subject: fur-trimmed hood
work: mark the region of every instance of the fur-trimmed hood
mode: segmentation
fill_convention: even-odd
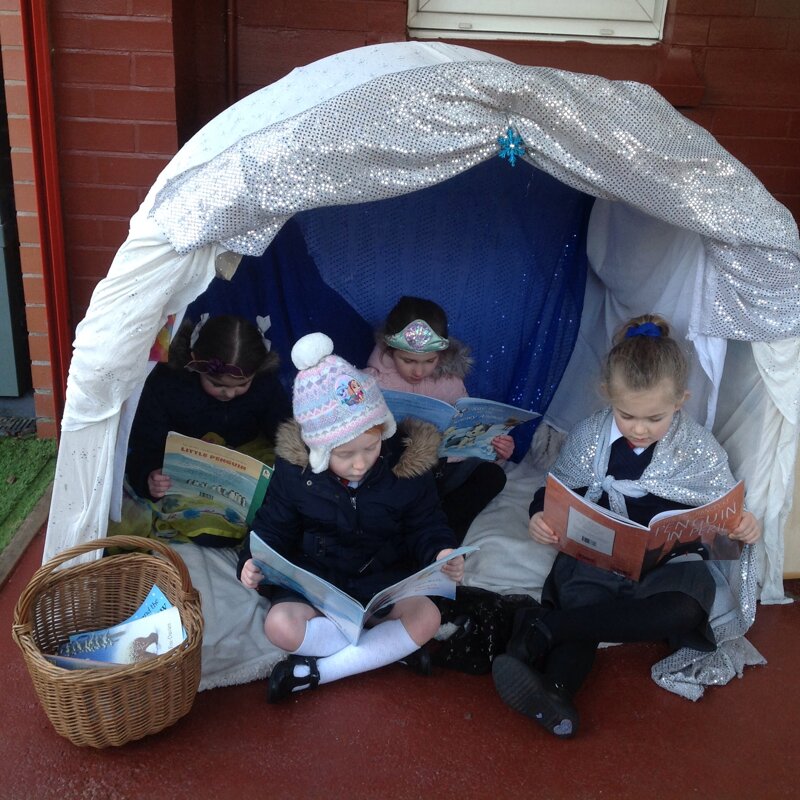
[[[440,357],[436,367],[431,377],[436,380],[446,377],[453,377],[464,380],[471,370],[474,363],[469,346],[455,338],[449,336],[449,346],[446,350],[438,352]],[[376,343],[382,354],[386,353],[389,349],[384,340],[385,331],[381,329],[375,333]]]
[[[436,427],[429,423],[414,419],[407,419],[398,424],[398,430],[394,437],[384,443],[381,454],[388,462],[395,476],[401,479],[418,477],[434,467],[438,461],[438,449],[442,438]],[[276,434],[275,454],[291,463],[304,469],[309,466],[309,451],[301,436],[300,427],[296,420],[289,420],[280,425]]]

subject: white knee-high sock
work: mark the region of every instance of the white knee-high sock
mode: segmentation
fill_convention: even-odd
[[[375,669],[402,659],[420,648],[408,634],[401,620],[391,620],[379,624],[372,628],[364,630],[357,645],[350,645],[327,657],[318,659],[317,664],[320,676],[320,684],[328,683],[345,677]]]
[[[304,638],[298,648],[292,652],[297,655],[323,657],[336,653],[348,645],[348,641],[335,625],[326,617],[314,617],[307,622]]]

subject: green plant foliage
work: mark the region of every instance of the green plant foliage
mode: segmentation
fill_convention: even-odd
[[[0,436],[0,551],[6,547],[22,523],[30,513],[53,479],[55,470],[56,442],[51,439],[38,439],[34,436],[17,437],[9,436]]]

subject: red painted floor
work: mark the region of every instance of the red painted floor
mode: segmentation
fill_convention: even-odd
[[[166,731],[120,748],[98,750],[78,748],[55,733],[37,701],[23,661],[10,635],[14,603],[40,562],[43,538],[40,533],[0,593],[0,737],[0,799],[5,800],[168,798],[193,800],[239,798],[490,798],[709,798],[763,800],[800,797],[800,703],[797,674],[800,661],[800,605],[761,607],[749,638],[768,660],[768,666],[748,668],[743,679],[711,690],[696,704],[659,689],[649,678],[649,666],[666,652],[659,645],[630,645],[601,651],[595,671],[577,699],[583,722],[578,738],[559,741],[505,707],[495,694],[490,677],[440,671],[425,679],[395,665],[301,695],[281,706],[267,706],[262,682],[199,693],[190,714]]]

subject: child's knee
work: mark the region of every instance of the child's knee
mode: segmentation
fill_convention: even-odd
[[[296,650],[300,645],[305,635],[306,620],[298,619],[295,614],[288,613],[287,604],[282,603],[272,607],[267,614],[264,623],[264,631],[268,640],[277,647],[290,652]]]
[[[421,646],[431,639],[436,634],[441,624],[441,615],[436,605],[427,597],[412,598],[417,601],[401,618],[408,633],[415,642]]]
[[[439,609],[433,601],[426,597],[427,602],[424,607],[424,612],[426,625],[431,629],[431,636],[433,636],[438,630],[441,624],[441,614]]]

